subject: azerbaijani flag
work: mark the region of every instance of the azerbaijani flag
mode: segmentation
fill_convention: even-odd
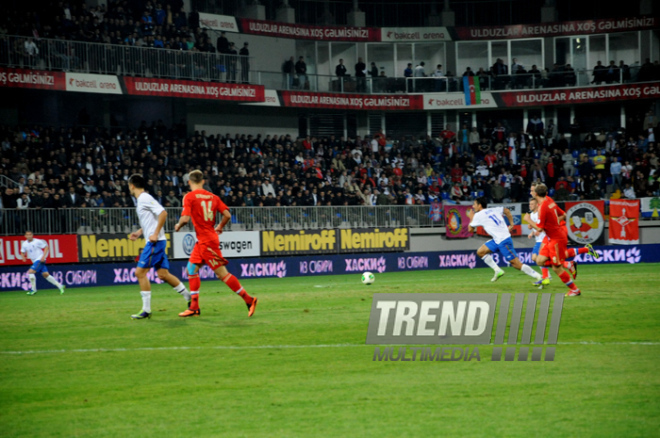
[[[465,99],[466,105],[476,105],[481,103],[480,90],[479,80],[478,77],[472,76],[463,76],[463,86],[465,95]]]

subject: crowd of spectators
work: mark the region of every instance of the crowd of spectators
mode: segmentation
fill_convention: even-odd
[[[0,173],[19,183],[18,187],[6,189],[2,196],[2,207],[22,209],[134,207],[134,202],[128,192],[127,179],[133,172],[146,175],[149,190],[164,206],[179,207],[186,190],[188,172],[198,168],[204,171],[209,189],[220,196],[231,207],[246,206],[395,205],[425,205],[437,202],[468,201],[484,194],[492,202],[525,202],[528,197],[528,187],[532,181],[543,181],[557,200],[658,196],[659,182],[657,147],[658,121],[652,110],[624,131],[615,129],[605,133],[581,133],[577,121],[570,127],[576,137],[570,139],[549,120],[547,127],[537,115],[531,119],[526,129],[518,132],[508,129],[505,121],[489,121],[477,127],[463,126],[455,132],[449,126],[436,137],[391,139],[380,132],[371,137],[348,139],[333,136],[322,138],[228,134],[216,137],[199,131],[188,137],[183,124],[169,128],[160,122],[130,130],[109,130],[102,128],[5,127],[0,131],[2,158]]]
[[[89,8],[83,0],[66,2],[49,2],[37,11],[23,12],[10,10],[0,18],[0,63],[11,66],[39,68],[46,67],[55,70],[82,70],[97,73],[114,73],[139,76],[147,75],[215,80],[248,82],[249,68],[249,51],[246,43],[239,51],[223,32],[214,43],[206,31],[199,26],[199,17],[197,13],[185,14],[182,0],[136,1],[113,1]],[[77,42],[102,44],[88,50],[76,46]],[[137,52],[141,48],[172,49],[159,55],[158,51]],[[10,38],[6,35],[15,35],[23,38]],[[211,61],[207,54],[216,54]]]

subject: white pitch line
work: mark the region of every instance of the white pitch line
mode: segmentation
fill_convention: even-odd
[[[368,347],[373,345],[363,344],[320,344],[316,345],[268,345],[246,346],[183,346],[161,347],[112,348],[74,349],[40,350],[12,351],[0,351],[1,355],[22,355],[45,354],[84,353],[113,352],[156,351],[197,350],[251,350],[274,349],[296,349],[319,348],[336,348],[359,347]],[[578,342],[560,342],[555,345],[596,345],[600,346],[619,345],[642,345],[659,346],[660,342],[607,342],[582,341]],[[530,346],[553,346],[549,344],[536,345],[530,344]],[[518,347],[523,345],[514,345]]]

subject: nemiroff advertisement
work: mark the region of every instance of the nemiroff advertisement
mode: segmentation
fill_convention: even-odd
[[[261,256],[321,254],[403,251],[410,248],[409,230],[405,228],[377,228],[375,229],[342,229],[300,230],[263,231],[261,239],[262,250]]]
[[[146,243],[144,235],[134,241],[130,241],[127,234],[97,234],[95,235],[84,235],[78,236],[79,240],[78,250],[80,262],[132,261],[139,256]],[[170,243],[170,234],[166,232],[167,244],[166,250],[168,257],[172,257],[172,249]]]

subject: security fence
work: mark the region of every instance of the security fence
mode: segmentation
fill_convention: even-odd
[[[442,215],[438,210],[433,211],[429,205],[392,206],[329,206],[307,207],[235,207],[231,209],[232,219],[225,229],[234,231],[253,230],[289,230],[333,228],[396,227],[437,227],[444,226]],[[129,233],[140,228],[135,208],[68,208],[64,209],[0,209],[0,235],[21,235],[28,229],[37,234],[76,234]],[[165,227],[165,232],[172,232],[181,214],[181,208],[167,208],[168,218]]]
[[[37,39],[15,36],[0,36],[0,65],[10,67],[49,70],[82,73],[87,73],[210,81],[233,82],[249,82],[251,57],[229,54],[223,54],[185,50],[177,50],[162,48],[96,43],[50,39]]]
[[[53,39],[35,39],[27,37],[0,35],[0,66],[57,71],[190,80],[247,83],[263,85],[268,89],[348,93],[448,93],[464,91],[463,77],[403,77],[402,72],[390,77],[358,77],[315,74],[310,73],[305,75],[259,70],[253,57],[186,50],[179,50],[122,44],[94,43]],[[614,68],[610,74],[608,69],[595,70],[558,67],[550,71],[542,71],[493,76],[489,74],[475,77],[482,90],[494,90],[584,87],[594,84],[615,84],[649,80],[638,76],[640,66],[634,65],[624,69]]]

